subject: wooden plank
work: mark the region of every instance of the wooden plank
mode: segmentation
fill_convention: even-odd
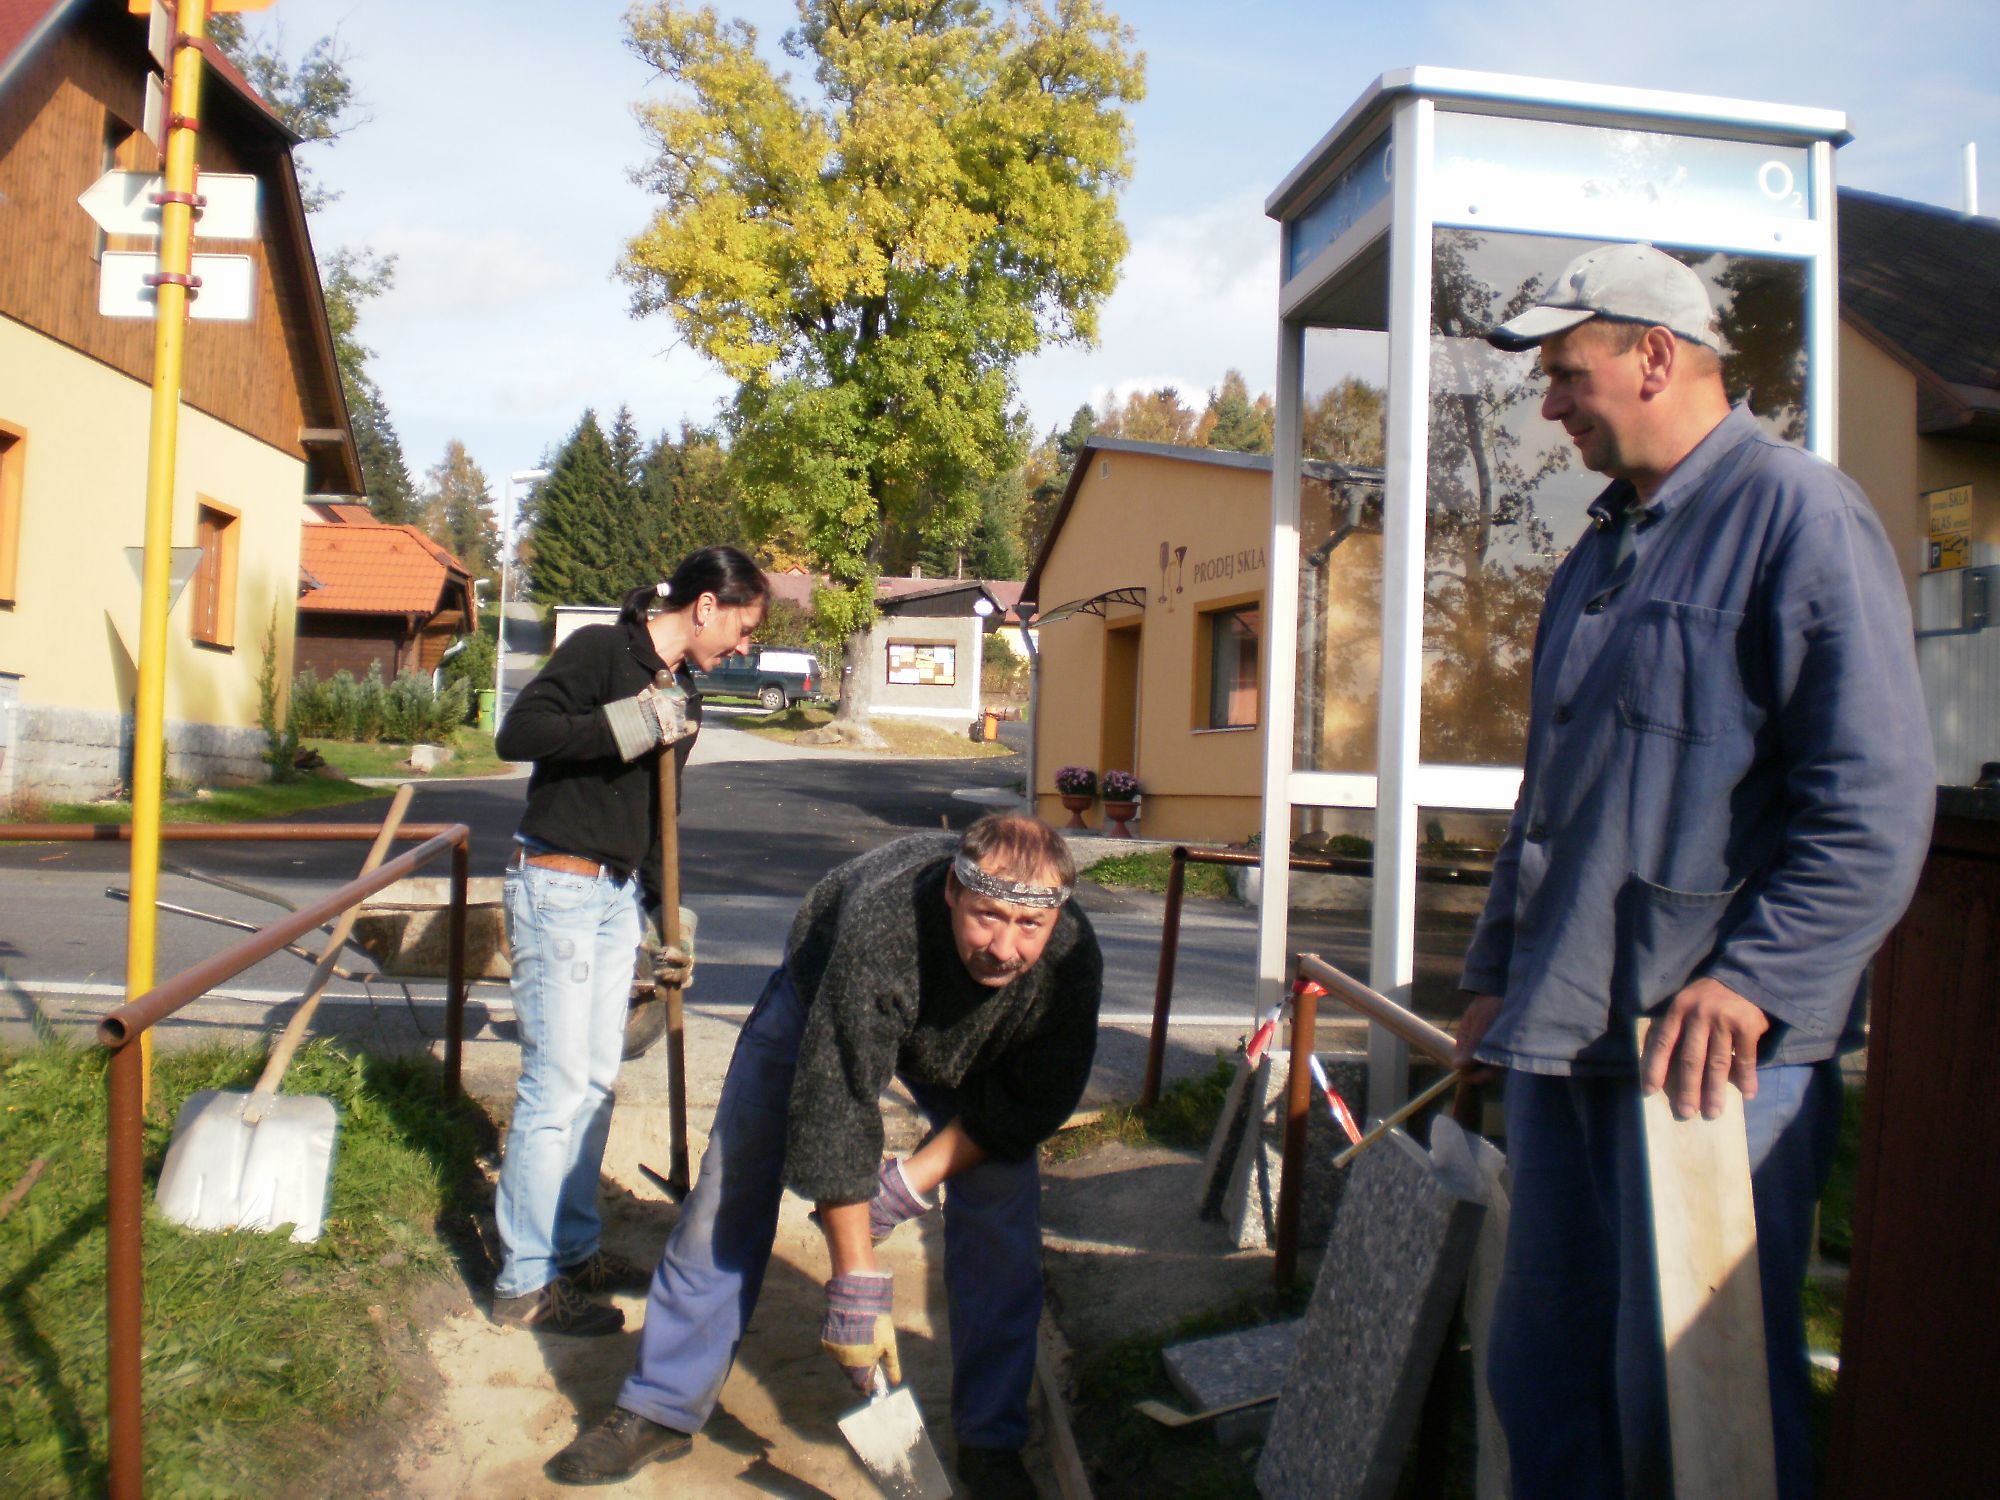
[[[1663,1089],[1641,1100],[1665,1355],[1675,1500],[1776,1500],[1776,1472],[1751,1179],[1741,1095],[1729,1086],[1719,1118],[1675,1120]],[[1651,1022],[1642,1021],[1638,1039],[1642,1053]]]
[[[1043,1405],[1044,1435],[1062,1500],[1093,1500],[1092,1488],[1069,1419],[1061,1381],[1049,1352],[1047,1327],[1037,1346],[1034,1387]]]

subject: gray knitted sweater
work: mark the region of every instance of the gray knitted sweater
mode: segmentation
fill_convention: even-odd
[[[981,985],[966,971],[953,945],[943,879],[959,839],[946,832],[904,837],[838,867],[810,891],[790,931],[787,965],[808,1014],[790,1102],[786,1184],[814,1201],[849,1202],[872,1198],[884,1140],[878,1100],[893,1075],[957,1090],[961,1122],[973,1141],[995,1159],[1022,1160],[1061,1126],[1082,1095],[1093,1060],[1102,974],[1101,954],[1089,923],[1073,901],[1064,907],[1040,961],[1000,990]]]

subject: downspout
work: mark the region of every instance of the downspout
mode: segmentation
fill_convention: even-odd
[[[1036,742],[1040,727],[1039,706],[1039,654],[1030,620],[1022,620],[1021,635],[1030,659],[1030,689],[1028,710],[1030,731],[1026,755],[1026,801],[1029,815],[1034,817],[1037,806],[1036,783]]]

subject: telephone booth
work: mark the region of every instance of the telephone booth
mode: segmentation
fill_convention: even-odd
[[[1326,949],[1332,918],[1295,896],[1287,852],[1373,852],[1365,979],[1382,992],[1446,1022],[1477,904],[1424,877],[1429,867],[1476,868],[1498,843],[1520,786],[1534,627],[1548,581],[1606,480],[1582,468],[1561,427],[1541,419],[1536,353],[1504,354],[1483,342],[1483,331],[1534,301],[1569,260],[1596,244],[1644,240],[1688,262],[1707,282],[1728,343],[1724,380],[1773,433],[1833,460],[1837,334],[1833,150],[1849,138],[1841,112],[1420,67],[1381,76],[1272,194],[1265,208],[1282,226],[1267,674],[1258,1009],[1276,1003],[1293,953]],[[1377,1028],[1370,1034],[1369,1114],[1380,1117],[1407,1094],[1405,1046]]]

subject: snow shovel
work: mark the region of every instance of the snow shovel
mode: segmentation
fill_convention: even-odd
[[[954,1491],[927,1432],[914,1397],[906,1385],[891,1389],[879,1365],[874,1372],[873,1395],[866,1403],[841,1417],[836,1425],[882,1492],[892,1500],[949,1500]]]
[[[252,1094],[203,1090],[192,1095],[181,1108],[156,1191],[156,1204],[166,1218],[193,1228],[270,1230],[291,1223],[293,1242],[313,1242],[321,1235],[330,1187],[336,1118],[333,1102],[324,1096],[277,1096],[277,1088],[310,1023],[359,909],[359,903],[341,914],[296,1011],[276,1043]],[[407,810],[414,788],[406,782],[398,791],[360,872],[365,876],[382,863]]]

